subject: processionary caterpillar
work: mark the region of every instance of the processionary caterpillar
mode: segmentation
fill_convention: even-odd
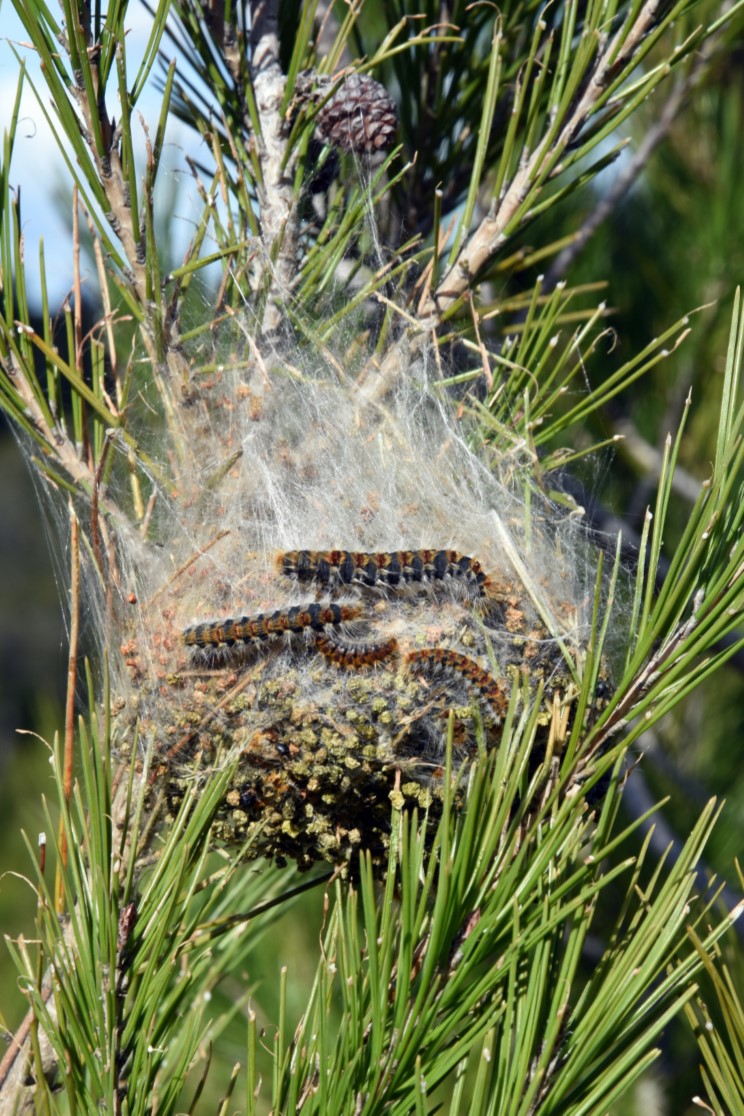
[[[308,630],[321,633],[328,627],[356,619],[362,614],[362,609],[354,606],[313,602],[307,604],[279,609],[271,613],[206,622],[186,628],[182,633],[184,642],[189,646],[200,647],[254,643],[261,643],[288,633],[296,634]]]
[[[453,650],[442,648],[425,648],[408,653],[405,659],[406,665],[416,673],[447,673],[454,674],[460,678],[468,685],[473,687],[499,718],[505,715],[508,705],[508,699],[502,687],[490,673],[482,668],[472,659]]]
[[[277,556],[277,565],[281,574],[295,579],[301,583],[316,583],[324,586],[357,584],[370,587],[380,584],[393,587],[409,584],[449,580],[466,585],[479,596],[490,596],[491,582],[478,560],[454,550],[421,549],[386,552],[358,552],[339,550],[320,551],[302,550],[283,552]]]
[[[395,655],[399,643],[393,638],[377,642],[361,643],[346,642],[329,633],[325,632],[316,637],[315,646],[320,653],[337,665],[349,669],[361,669],[375,664]]]

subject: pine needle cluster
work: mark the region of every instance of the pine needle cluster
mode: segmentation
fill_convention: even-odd
[[[693,328],[686,315],[623,359],[612,351],[602,282],[567,280],[600,219],[571,222],[577,200],[594,189],[605,215],[643,164],[624,155],[624,132],[658,100],[667,130],[687,97],[712,83],[741,34],[741,5],[597,3],[477,5],[157,2],[142,59],[128,58],[129,0],[99,6],[64,0],[60,16],[39,0],[15,4],[42,71],[34,90],[66,157],[72,188],[73,297],[62,308],[67,346],[56,343],[41,244],[41,290],[29,291],[13,155],[27,73],[19,52],[19,88],[0,168],[0,401],[39,477],[67,571],[70,640],[66,721],[52,748],[54,794],[40,851],[28,841],[38,908],[34,930],[10,944],[29,1011],[0,1070],[0,1113],[349,1112],[626,1113],[672,1019],[687,1017],[699,1045],[708,1110],[732,1113],[744,1107],[742,994],[722,951],[740,905],[723,906],[699,869],[721,807],[708,801],[673,855],[656,855],[645,812],[625,822],[620,809],[629,751],[744,647],[742,307],[735,297],[707,480],[696,486],[684,468],[690,397],[656,461],[657,483],[631,554],[622,536],[592,537],[572,479],[618,440],[598,432],[615,401],[680,359]],[[156,215],[156,199],[170,188],[164,154],[174,118],[201,139],[182,176],[195,224],[184,259],[171,259],[172,229]],[[137,103],[152,82],[163,91],[160,118],[141,122]],[[99,320],[83,329],[84,269],[94,274]],[[297,964],[290,941],[306,917],[319,935]],[[81,658],[81,621],[96,633],[91,665]],[[282,965],[276,980],[258,981],[264,957]],[[682,524],[673,510],[681,486],[692,498]],[[706,973],[719,1006],[711,1011],[700,990]]]

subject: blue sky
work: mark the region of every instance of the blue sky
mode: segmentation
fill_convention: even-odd
[[[39,286],[38,248],[40,237],[44,239],[50,302],[53,307],[65,296],[71,283],[70,176],[51,130],[28,81],[25,85],[11,171],[11,184],[21,190],[21,204],[29,294],[32,299]],[[45,91],[38,64],[23,27],[14,10],[7,1],[0,6],[0,131],[8,128],[17,89],[19,65],[12,48],[25,60],[29,76],[43,97]],[[127,17],[127,51],[132,74],[146,43],[151,17],[137,0],[132,0]],[[184,143],[193,155],[198,149],[198,138],[172,119],[164,158],[173,166],[183,166]],[[161,104],[161,95],[152,80],[138,103],[138,109],[154,130]],[[193,230],[183,190],[179,198],[179,207],[185,210],[174,227],[183,231],[183,243],[176,248],[184,248]],[[111,90],[110,111],[119,117],[117,91]]]

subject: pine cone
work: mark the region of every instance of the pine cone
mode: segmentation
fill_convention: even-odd
[[[393,100],[381,84],[365,74],[350,73],[319,110],[316,119],[315,139],[345,152],[371,157],[383,154],[394,146],[398,126],[397,109]],[[295,104],[303,102],[320,103],[338,78],[305,72],[299,75],[295,89]]]

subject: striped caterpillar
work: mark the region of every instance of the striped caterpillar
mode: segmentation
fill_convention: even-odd
[[[391,638],[377,642],[360,643],[346,642],[329,633],[325,632],[316,637],[315,646],[322,655],[338,666],[349,669],[362,669],[394,656],[397,652],[398,644],[396,638]]]
[[[458,584],[464,584],[477,596],[489,596],[492,590],[491,580],[476,559],[453,550],[420,549],[385,552],[357,552],[340,550],[320,551],[302,550],[283,552],[277,556],[277,567],[283,576],[290,577],[302,584],[313,583],[324,586],[355,584],[370,587],[381,585],[395,587],[410,584],[451,580]]]
[[[508,699],[502,687],[490,673],[482,668],[472,659],[453,650],[442,648],[425,648],[407,653],[405,660],[407,666],[417,674],[453,674],[464,681],[467,686],[474,689],[500,719],[505,715],[508,705]]]
[[[181,635],[185,644],[192,647],[231,646],[237,643],[261,643],[280,637],[286,633],[297,634],[307,630],[321,633],[327,628],[358,618],[362,613],[362,608],[332,603],[313,603],[279,609],[271,613],[205,622],[186,628]]]

